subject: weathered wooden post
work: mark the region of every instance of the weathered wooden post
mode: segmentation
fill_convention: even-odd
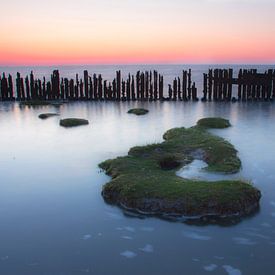
[[[118,100],[120,100],[121,94],[121,83],[122,79],[121,78],[121,71],[119,70],[120,71],[116,71],[116,86],[117,96],[116,96]]]
[[[162,102],[163,98],[164,85],[164,81],[163,76],[159,75],[159,98]]]
[[[272,96],[272,80],[273,70],[271,69],[269,69],[267,75],[267,100],[271,100]]]
[[[125,100],[126,96],[126,83],[123,79],[122,81],[122,99]]]
[[[222,94],[222,100],[225,100],[223,101],[227,100],[227,96],[228,90],[227,91],[228,85],[228,72],[225,68],[225,70],[223,70],[223,78],[222,85],[223,83]]]
[[[46,87],[46,91],[48,99],[49,98],[51,98],[52,90],[51,83],[52,82],[48,81]]]
[[[142,72],[140,77],[141,79],[141,100],[144,100],[145,92],[145,76],[143,72]]]
[[[183,96],[182,96],[184,101],[187,101],[188,97],[187,96],[187,71],[183,71],[183,80],[182,78],[183,85],[182,83],[183,87]]]
[[[214,101],[217,101],[218,99],[218,82],[219,84],[218,79],[219,75],[219,71],[220,70],[216,69],[214,71],[214,86],[213,97]]]
[[[43,77],[42,90],[42,96],[43,100],[46,100],[47,99],[46,88],[46,81],[45,77]]]
[[[65,98],[65,85],[63,77],[61,80],[61,90],[60,88],[61,92],[61,99],[64,100]]]
[[[94,87],[93,83],[92,78],[93,77],[89,76],[89,100],[93,100],[94,93],[93,89]]]
[[[135,88],[135,84],[134,77],[132,74],[131,88],[131,94],[132,100],[136,101],[134,100],[136,100]]]
[[[31,99],[34,99],[34,78],[33,71],[31,71],[30,78],[30,95]]]
[[[102,80],[103,82],[102,76],[103,75],[99,74],[98,79],[98,99],[101,100],[103,99],[103,85]]]
[[[14,100],[14,95],[13,82],[12,77],[9,73],[8,80],[8,100]]]
[[[149,98],[149,73],[147,70],[145,73],[145,97],[147,101]]]
[[[79,89],[80,93],[80,100],[83,100],[84,98],[84,84],[82,79],[80,79],[80,91]]]
[[[242,96],[242,100],[245,101],[247,100],[247,74],[248,74],[247,70],[244,70],[243,73],[243,81]]]
[[[218,71],[218,100],[221,101],[222,99],[223,88],[222,90],[223,87],[223,81],[222,83],[223,79],[223,71],[224,70],[220,69]]]
[[[169,83],[168,88],[168,92],[169,100],[171,100],[172,99],[172,95],[173,93],[171,85]]]
[[[188,100],[192,99],[191,98],[192,90],[191,84],[192,86],[192,76],[191,75],[192,73],[190,68],[187,75],[188,75]]]
[[[71,79],[69,85],[69,99],[72,100],[74,99],[74,81],[75,80]]]
[[[275,96],[275,70],[273,70],[272,77],[272,97],[274,100]]]
[[[177,91],[178,95],[177,95],[179,100],[182,100],[181,85],[181,81],[179,77],[178,76],[177,83]]]
[[[192,89],[192,100],[194,101],[198,101],[197,93],[197,89],[195,85],[195,82],[193,82]]]
[[[97,76],[95,73],[93,76],[93,86],[94,84],[93,91],[94,93],[93,98],[94,100],[98,100],[98,81]]]
[[[241,100],[242,98],[242,90],[243,74],[243,70],[241,69],[239,70],[238,79],[238,100]]]
[[[63,99],[68,99],[69,97],[69,83],[68,78],[66,78],[64,79],[65,89],[65,98]]]
[[[213,84],[213,71],[214,70],[210,69],[208,75],[208,98],[210,102],[212,100]],[[207,75],[206,77],[206,82],[207,80]],[[206,88],[207,90],[207,85]]]
[[[126,85],[126,98],[124,98],[124,101],[127,101],[125,100],[130,101],[131,99],[131,77],[129,73]]]
[[[30,100],[30,89],[29,80],[28,76],[26,76],[25,81],[26,90],[26,94],[27,100]]]
[[[85,99],[88,100],[89,96],[89,82],[88,84],[89,78],[88,72],[86,69],[84,72],[84,85]]]
[[[208,91],[207,87],[208,85],[208,81],[207,83],[208,78],[206,73],[204,73],[203,76],[203,96],[202,101],[207,101],[207,97]]]
[[[154,94],[153,99],[156,100],[158,99],[158,73],[159,72],[155,71],[153,73],[153,79],[154,87],[153,85]]]
[[[17,72],[16,84],[16,88],[17,100],[22,100],[21,89],[21,77],[19,72]]]
[[[24,83],[24,79],[22,78],[20,79],[21,83],[21,100],[25,100],[26,99],[25,92]]]
[[[137,95],[137,99],[140,99],[140,71],[138,71],[136,75],[136,87]]]
[[[175,78],[173,82],[173,100],[176,101],[177,99],[177,79]]]
[[[233,69],[229,69],[229,77],[228,82],[229,80],[228,87],[228,99],[230,102],[232,98],[232,94],[233,86],[232,88],[233,80]]]
[[[117,100],[117,92],[116,87],[117,87],[115,78],[112,82],[112,98],[111,96],[112,100]]]
[[[107,84],[107,80],[104,80],[103,85],[103,90],[104,100],[108,100],[108,91]]]

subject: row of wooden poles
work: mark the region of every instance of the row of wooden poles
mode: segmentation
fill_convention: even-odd
[[[182,76],[175,79],[173,85],[169,85],[168,97],[164,96],[164,77],[156,71],[137,72],[136,75],[129,75],[125,81],[121,75],[121,71],[116,71],[116,76],[113,81],[109,82],[103,79],[101,74],[89,76],[88,71],[84,70],[84,77],[80,79],[77,73],[75,79],[61,78],[58,70],[54,70],[50,81],[46,81],[44,76],[42,80],[35,78],[33,72],[24,78],[18,72],[16,78],[15,93],[12,76],[6,77],[5,72],[0,79],[0,100],[3,101],[17,100],[21,101],[38,100],[115,100],[119,101],[142,100],[197,100],[197,90],[194,82],[192,85],[191,70],[187,71],[183,71]]]
[[[256,69],[246,70],[239,69],[238,78],[233,78],[233,69],[211,69],[206,73],[204,74],[203,95],[202,101],[212,101],[210,100],[219,101],[235,101],[239,100],[243,101],[254,100],[263,100],[267,101],[275,98],[275,70],[270,69],[264,73],[258,73]],[[236,95],[233,95],[233,85],[238,85],[238,91]]]

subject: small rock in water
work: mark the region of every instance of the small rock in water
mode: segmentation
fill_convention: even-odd
[[[238,269],[231,267],[233,266],[227,265],[223,265],[223,267],[228,274],[231,275],[240,275],[243,273]]]
[[[153,253],[154,251],[153,246],[149,244],[147,244],[147,246],[146,244],[144,248],[140,248],[140,250],[146,253]]]
[[[130,259],[131,258],[133,258],[137,256],[137,254],[131,251],[127,251],[129,250],[125,251],[121,253],[120,254],[120,255]]]
[[[205,270],[210,272],[215,270],[218,266],[215,264],[211,264],[207,266],[204,266],[204,270]]]

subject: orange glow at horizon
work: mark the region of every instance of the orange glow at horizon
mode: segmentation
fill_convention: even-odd
[[[115,0],[103,0],[93,5],[87,0],[78,0],[78,7],[72,0],[49,0],[47,4],[39,6],[34,0],[26,0],[21,8],[17,10],[21,2],[17,0],[12,0],[5,4],[7,13],[0,21],[3,28],[0,44],[0,65],[54,65],[89,64],[182,63],[275,63],[275,20],[271,11],[275,5],[274,1],[266,0],[260,5],[259,0],[253,0],[248,9],[246,0],[221,0],[220,4],[213,0],[173,0],[169,2],[165,0],[159,0],[157,8],[153,5],[157,0],[143,0],[139,3],[129,0],[121,5]],[[57,3],[55,13],[52,14],[51,7]],[[151,13],[148,9],[152,7],[156,8]],[[111,8],[106,10],[103,2]],[[68,8],[64,11],[65,2]],[[236,5],[238,1],[238,9],[236,13]],[[74,9],[78,9],[75,16]],[[184,9],[188,6],[188,12]]]

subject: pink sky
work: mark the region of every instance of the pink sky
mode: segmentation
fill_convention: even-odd
[[[51,65],[74,64],[100,64],[159,63],[275,63],[275,18],[273,14],[275,9],[275,1],[271,0],[137,0],[49,0],[45,3],[34,0],[10,0],[1,4],[2,14],[0,20],[1,27],[0,54],[0,65]]]

